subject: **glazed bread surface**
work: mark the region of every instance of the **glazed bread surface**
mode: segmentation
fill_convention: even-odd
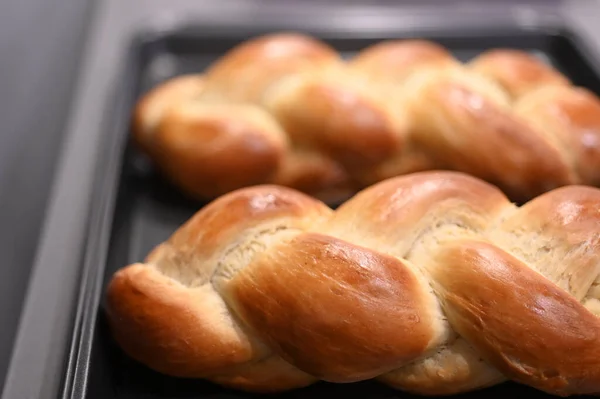
[[[251,38],[233,47],[202,72],[175,77],[157,86],[140,99],[134,111],[133,129],[135,140],[164,174],[186,193],[196,198],[211,199],[234,189],[259,184],[277,184],[297,189],[325,201],[344,200],[360,189],[390,177],[427,170],[453,170],[468,173],[500,187],[512,200],[525,201],[551,189],[570,184],[598,185],[600,181],[600,102],[588,89],[575,86],[559,71],[521,50],[497,48],[486,51],[467,63],[458,62],[443,46],[424,40],[388,40],[369,45],[347,61],[327,43],[307,35],[289,31]]]
[[[391,178],[366,188],[335,210],[299,191],[282,186],[264,185],[239,189],[219,197],[198,212],[139,263],[128,265],[115,273],[107,289],[107,315],[114,338],[128,355],[153,369],[171,376],[205,379],[227,387],[254,392],[279,392],[307,386],[321,380],[338,383],[375,379],[394,388],[423,395],[448,395],[475,390],[512,380],[555,395],[591,394],[600,392],[600,189],[574,185],[551,190],[518,207],[493,185],[458,171],[429,171]]]

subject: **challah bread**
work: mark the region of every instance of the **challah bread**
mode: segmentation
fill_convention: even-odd
[[[600,393],[600,199],[600,189],[574,185],[550,190],[518,208],[497,187],[467,174],[451,171],[427,171],[391,178],[364,189],[333,211],[322,202],[296,190],[280,186],[264,185],[235,190],[209,203],[148,255],[144,262],[126,266],[114,274],[107,290],[107,317],[115,339],[128,355],[153,369],[172,376],[204,379],[232,388],[255,392],[278,392],[304,387],[320,380],[342,383],[374,379],[400,390],[430,395],[463,393],[511,380],[557,395]]]
[[[335,201],[348,196],[355,190],[346,171],[332,158],[305,145],[294,145],[284,130],[263,105],[268,92],[291,76],[312,71],[324,71],[341,62],[339,55],[326,45],[306,36],[293,34],[259,37],[240,44],[218,60],[203,74],[178,76],[165,82],[145,95],[138,103],[135,109],[133,123],[134,140],[156,163],[164,174],[188,194],[197,198],[212,198],[237,188],[268,182],[275,182],[307,192],[318,193],[319,197]]]
[[[424,40],[387,40],[371,45],[347,61],[325,42],[301,33],[275,33],[249,39],[228,51],[201,74],[179,76],[160,85],[143,96],[134,110],[134,136],[163,172],[188,194],[201,199],[210,199],[237,188],[258,184],[277,184],[297,189],[323,200],[345,199],[362,188],[390,177],[427,170],[453,170],[467,173],[500,187],[511,199],[521,202],[554,188],[571,184],[600,185],[600,100],[588,90],[575,86],[561,73],[524,51],[511,49],[492,49],[463,64],[440,45]]]

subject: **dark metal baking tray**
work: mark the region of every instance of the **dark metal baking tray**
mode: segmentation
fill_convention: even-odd
[[[475,7],[449,0],[427,9],[400,7],[396,1],[377,0],[367,3],[350,0],[332,3],[309,0],[302,2],[271,0],[231,0],[227,2],[176,0],[166,3],[159,0],[107,0],[99,4],[78,81],[61,160],[36,261],[2,398],[65,398],[248,397],[199,381],[178,380],[156,374],[123,356],[106,331],[102,302],[106,281],[116,269],[142,257],[203,205],[182,197],[175,189],[158,177],[150,165],[130,146],[128,126],[132,106],[141,93],[163,80],[180,73],[199,70],[236,43],[261,33],[291,29],[316,34],[348,55],[377,39],[419,37],[440,41],[465,61],[486,48],[504,46],[528,49],[557,66],[576,83],[599,92],[599,74],[594,68],[600,46],[589,38],[600,35],[596,19],[597,5],[584,1],[573,2],[565,13],[555,11],[556,1],[533,1],[531,8],[522,2],[480,3]],[[370,382],[348,385],[320,384],[284,395],[290,397],[356,393],[364,397],[408,397],[377,384]],[[542,397],[538,392],[509,383],[465,397],[500,396]]]
[[[133,148],[128,139],[129,132],[126,125],[120,124],[105,133],[112,136],[117,144],[106,155],[105,164],[121,164],[117,175],[106,179],[104,188],[100,194],[108,202],[116,201],[113,214],[105,214],[108,221],[100,225],[90,238],[90,246],[102,236],[111,235],[105,258],[103,253],[98,253],[93,263],[96,273],[93,278],[102,280],[101,286],[92,280],[87,295],[89,299],[81,314],[82,330],[74,342],[74,350],[80,343],[80,352],[73,352],[72,363],[76,371],[69,382],[72,392],[81,392],[83,382],[89,383],[85,398],[195,397],[241,397],[245,395],[225,390],[204,382],[170,378],[151,371],[126,357],[112,341],[106,327],[103,311],[103,302],[96,306],[98,298],[103,299],[104,289],[113,272],[125,265],[142,260],[153,247],[164,240],[187,219],[205,204],[187,199],[155,172],[151,164]],[[133,47],[132,67],[124,95],[129,99],[128,110],[140,95],[163,80],[179,74],[200,71],[225,51],[249,36],[241,34],[228,36],[204,34],[188,30],[140,41]],[[425,37],[450,48],[459,59],[466,61],[485,49],[496,47],[521,48],[530,51],[555,66],[577,83],[600,93],[600,80],[578,49],[577,39],[567,32],[513,31],[507,32],[493,32],[438,34]],[[356,394],[366,398],[409,397],[373,382],[349,385],[321,384],[284,395],[284,397],[307,397]],[[347,56],[376,41],[400,36],[391,34],[365,39],[360,37],[328,35],[321,37]],[[543,397],[538,393],[513,384],[505,384],[496,388],[470,394],[463,397],[523,395],[530,397]]]

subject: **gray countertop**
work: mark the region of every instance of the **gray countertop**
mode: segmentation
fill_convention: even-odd
[[[64,125],[83,43],[89,14],[90,2],[83,0],[10,0],[0,2],[0,118],[2,122],[0,130],[0,251],[2,258],[0,271],[0,391],[2,387],[25,291],[39,238],[39,234],[64,130]]]

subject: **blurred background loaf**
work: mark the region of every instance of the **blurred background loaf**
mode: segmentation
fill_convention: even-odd
[[[600,180],[600,100],[588,89],[575,86],[562,73],[525,51],[505,48],[489,49],[466,63],[460,62],[445,48],[433,41],[414,39],[380,41],[365,47],[347,60],[325,42],[304,33],[278,32],[250,38],[230,49],[205,70],[168,79],[142,96],[133,113],[133,135],[139,146],[177,187],[194,198],[209,199],[237,188],[264,183],[272,183],[295,188],[324,200],[340,200],[369,185],[390,177],[421,171],[441,169],[461,171],[483,179],[498,186],[514,200],[523,201],[554,188],[571,184],[598,184]]]

